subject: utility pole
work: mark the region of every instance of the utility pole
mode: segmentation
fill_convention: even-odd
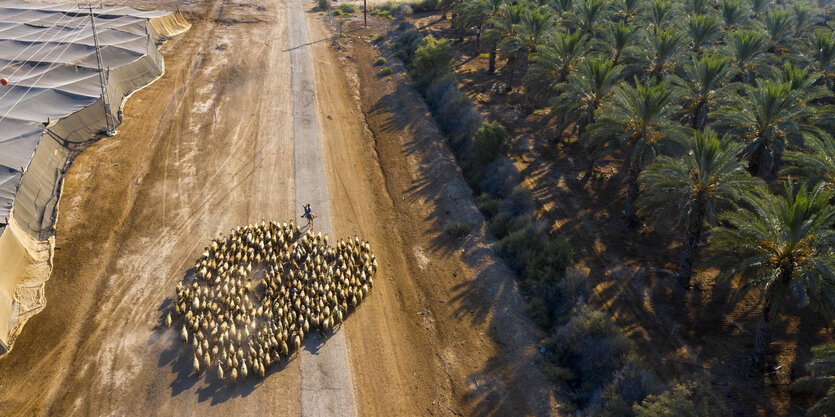
[[[104,7],[100,4],[95,7],[92,5],[78,5],[79,9],[85,8],[88,9],[93,33],[94,44],[100,82],[101,93],[104,107],[106,126],[106,133],[109,137],[115,134],[111,118],[109,113],[110,107],[107,96],[104,76],[103,71],[103,64],[98,40],[94,14],[92,9],[101,9]]]
[[[363,0],[363,6],[364,24],[364,28],[367,29],[367,0]]]

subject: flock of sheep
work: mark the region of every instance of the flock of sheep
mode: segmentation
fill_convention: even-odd
[[[350,309],[356,308],[370,292],[377,267],[377,261],[368,243],[356,237],[338,241],[335,247],[328,247],[328,236],[300,230],[291,220],[290,225],[271,222],[235,228],[229,237],[217,237],[195,263],[193,280],[189,278],[177,285],[174,311],[185,320],[181,330],[182,341],[194,347],[193,364],[196,374],[216,366],[219,380],[228,378],[232,384],[252,373],[263,378],[267,367],[298,350],[305,336],[315,328],[324,334],[343,321]],[[263,280],[253,280],[253,275],[263,270]],[[172,319],[170,311],[164,320],[171,327]]]

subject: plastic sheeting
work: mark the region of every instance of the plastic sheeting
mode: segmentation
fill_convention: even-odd
[[[116,126],[120,122],[122,101],[132,92],[151,82],[163,73],[163,61],[157,45],[166,38],[187,30],[190,26],[180,14],[163,11],[146,11],[125,7],[93,9],[103,64],[108,107],[104,106],[89,12],[71,5],[7,1],[0,3],[0,77],[9,80],[8,86],[0,86],[0,354],[10,348],[28,318],[40,311],[45,304],[43,289],[51,269],[51,259],[58,202],[64,174],[75,155],[101,136],[106,126],[106,115]]]
[[[0,77],[8,79],[9,85],[0,87],[0,235],[8,220],[12,207],[16,207],[18,223],[36,238],[45,239],[52,225],[52,215],[44,211],[55,207],[49,200],[56,198],[56,176],[60,177],[70,153],[67,149],[55,149],[41,160],[49,166],[31,165],[37,149],[44,139],[51,137],[62,144],[86,142],[96,137],[105,124],[95,46],[89,12],[72,4],[56,4],[0,1]],[[124,96],[146,84],[161,74],[163,62],[155,44],[167,36],[172,36],[187,29],[188,25],[180,15],[165,11],[145,11],[127,7],[105,7],[93,10],[106,82],[110,117],[113,123],[118,124],[118,110]],[[39,180],[27,189],[26,169],[40,170],[32,175]],[[45,123],[58,121],[50,126],[51,135],[45,134]]]

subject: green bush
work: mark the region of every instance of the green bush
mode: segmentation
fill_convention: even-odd
[[[541,296],[536,295],[531,298],[526,307],[527,312],[529,313],[534,321],[540,328],[547,329],[551,328],[551,315],[545,299]]]
[[[343,3],[339,5],[337,10],[341,10],[343,13],[348,14],[356,13],[358,10],[357,6],[351,3]]]
[[[471,158],[470,136],[481,124],[482,120],[480,115],[473,107],[472,103],[467,95],[458,89],[458,81],[456,75],[447,69],[443,70],[438,69],[434,74],[429,74],[425,81],[429,81],[429,85],[418,85],[432,110],[439,125],[444,132],[450,135],[452,147],[456,150],[460,160],[467,160]],[[428,77],[435,77],[430,80]]]
[[[650,395],[639,404],[633,405],[633,412],[636,417],[727,417],[733,415],[723,400],[704,382],[692,382],[678,385],[671,390],[659,395]]]
[[[414,28],[410,28],[405,30],[394,42],[392,45],[392,49],[394,52],[396,57],[402,60],[406,65],[410,65],[415,53],[415,52],[423,38],[422,34]]]
[[[503,200],[501,206],[502,210],[507,211],[514,215],[519,215],[531,213],[533,209],[533,198],[534,196],[532,190],[520,185],[516,185],[513,189],[508,197]]]
[[[472,137],[473,143],[473,150],[476,158],[482,165],[486,165],[494,161],[498,156],[506,154],[510,149],[510,139],[505,129],[497,122],[490,123],[486,122],[482,122],[482,124]]]
[[[656,377],[646,365],[632,354],[624,367],[614,373],[612,381],[604,389],[601,396],[593,400],[584,410],[585,414],[603,417],[616,417],[632,415],[632,406],[644,400],[647,396],[659,393],[663,387]]]
[[[447,225],[446,229],[446,233],[448,233],[452,238],[459,239],[465,237],[471,233],[472,229],[470,226],[460,222],[457,222]]]
[[[543,343],[546,350],[546,358],[554,368],[564,368],[553,374],[562,375],[572,397],[582,407],[595,397],[601,395],[604,388],[613,381],[615,373],[627,363],[630,354],[635,348],[634,343],[622,333],[620,328],[603,312],[595,310],[587,305],[581,303],[574,310],[573,317],[566,323],[558,328]]]
[[[320,11],[327,11],[330,7],[330,0],[317,0],[317,9]]]
[[[430,35],[422,39],[414,53],[414,59],[411,63],[411,68],[410,75],[417,85],[419,89],[424,89],[436,79],[449,73],[452,71],[453,56],[449,42],[445,39],[437,39]]]
[[[537,250],[533,250],[526,256],[525,271],[525,281],[539,281],[547,289],[556,286],[563,277],[565,272],[565,269],[573,264],[573,251],[570,245],[564,239],[551,239],[544,236],[542,247]]]
[[[374,65],[377,66],[381,66],[386,64],[387,62],[386,58],[382,57],[378,57],[374,62]]]
[[[385,39],[385,35],[380,34],[375,37],[372,42],[375,43],[379,43],[384,41]]]
[[[502,211],[498,213],[494,216],[490,225],[490,232],[498,239],[502,239],[510,233],[511,229],[512,216],[507,212]]]
[[[477,207],[482,214],[489,220],[493,219],[499,211],[499,207],[500,201],[489,194],[485,193],[481,193],[476,199],[476,203]]]
[[[439,10],[440,0],[423,0],[415,3],[411,6],[414,13],[433,12]]]
[[[393,69],[390,67],[385,67],[380,71],[380,75],[383,76],[389,76],[393,73]]]

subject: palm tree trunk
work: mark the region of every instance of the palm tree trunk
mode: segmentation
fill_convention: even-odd
[[[770,343],[769,326],[770,317],[772,313],[774,292],[773,291],[773,285],[769,285],[766,289],[764,297],[765,303],[763,310],[761,314],[756,332],[753,357],[755,367],[760,368],[764,367],[766,363],[768,347]]]
[[[507,70],[506,79],[506,86],[505,90],[508,92],[512,90],[512,84],[514,72],[515,63],[515,59],[509,58],[505,67],[506,72]]]
[[[491,50],[489,54],[489,60],[488,73],[492,73],[491,74],[495,72],[496,60],[497,52],[495,46],[491,49]]]
[[[698,130],[703,130],[704,119],[703,114],[704,104],[700,102],[694,110],[692,114],[691,127]]]
[[[763,168],[761,163],[764,156],[765,149],[765,145],[766,144],[762,143],[750,154],[748,164],[748,172],[752,175],[757,176],[761,176]]]
[[[690,286],[690,282],[693,267],[697,253],[698,247],[702,237],[704,216],[705,212],[705,203],[703,194],[700,193],[696,198],[695,206],[693,212],[691,212],[686,232],[685,240],[682,249],[679,267],[679,276],[681,285],[686,288]]]
[[[639,192],[640,185],[638,180],[641,169],[637,158],[631,161],[626,181],[627,183],[626,202],[624,212],[624,217],[627,227],[632,227],[637,224],[636,213],[636,202]]]
[[[476,48],[475,55],[478,56],[480,52],[480,42],[481,28],[477,28],[476,37]]]

